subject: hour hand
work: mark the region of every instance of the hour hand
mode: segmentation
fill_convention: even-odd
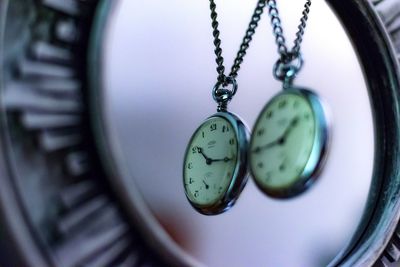
[[[202,148],[198,146],[196,148],[198,153],[200,153],[205,159],[209,159],[208,158],[204,153]]]
[[[205,158],[207,166],[208,165],[210,165],[213,161],[211,158],[207,157],[203,151],[203,149],[201,147],[197,146],[197,149],[198,153],[199,153]]]

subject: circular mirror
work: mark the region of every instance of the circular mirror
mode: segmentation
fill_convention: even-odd
[[[167,240],[169,247],[190,260],[209,266],[287,266],[325,266],[346,246],[358,227],[365,208],[372,177],[374,154],[374,129],[368,93],[356,54],[342,26],[325,2],[318,1],[313,4],[302,48],[305,64],[295,83],[311,88],[323,98],[330,108],[331,130],[331,142],[327,161],[319,180],[312,188],[298,197],[283,201],[269,198],[257,189],[251,177],[233,209],[218,216],[204,216],[195,211],[186,199],[182,183],[182,166],[185,149],[192,133],[203,120],[216,111],[216,103],[212,100],[211,89],[215,83],[216,75],[208,4],[203,2],[187,2],[180,0],[143,2],[120,0],[114,3],[105,28],[101,53],[103,73],[101,80],[103,91],[99,92],[102,120],[107,122],[106,137],[113,145],[107,155],[118,159],[116,165],[125,175],[114,178],[124,185],[127,194],[139,201],[146,218],[158,221],[150,226]],[[265,13],[238,76],[239,90],[228,108],[242,117],[251,129],[258,114],[269,99],[281,90],[281,85],[272,77],[272,67],[278,57],[268,18]],[[222,43],[226,65],[233,61],[256,1],[246,2],[237,0],[226,2],[217,1]],[[303,3],[279,2],[285,34],[290,41],[295,34]]]

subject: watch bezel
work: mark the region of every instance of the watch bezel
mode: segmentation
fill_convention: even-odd
[[[247,157],[247,150],[250,136],[248,128],[238,116],[230,112],[217,112],[204,120],[196,129],[190,139],[186,148],[184,156],[183,173],[183,184],[186,197],[193,208],[200,213],[206,215],[215,215],[220,214],[232,208],[247,182],[249,177]],[[193,202],[188,195],[185,185],[185,170],[187,161],[187,157],[190,147],[197,132],[203,126],[205,122],[213,118],[221,118],[227,121],[233,128],[237,142],[237,157],[233,174],[230,182],[227,188],[220,198],[215,202],[211,204],[207,204],[203,205]]]
[[[301,174],[297,180],[287,186],[280,188],[275,188],[266,186],[259,182],[251,165],[249,167],[250,172],[258,188],[270,197],[281,199],[291,198],[299,195],[309,189],[318,179],[326,160],[329,144],[331,127],[328,110],[325,103],[317,94],[310,90],[305,88],[295,86],[291,86],[277,94],[264,106],[254,126],[253,131],[258,124],[260,119],[272,102],[273,103],[279,96],[290,94],[299,96],[305,99],[310,106],[313,112],[315,123],[315,133],[311,152]],[[250,147],[252,147],[253,138],[250,142]],[[251,157],[249,153],[249,160]]]

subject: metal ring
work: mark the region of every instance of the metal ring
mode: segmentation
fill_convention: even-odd
[[[281,81],[287,82],[291,83],[301,69],[303,65],[303,59],[301,55],[301,53],[288,53],[284,55],[279,59],[278,59],[274,66],[273,70],[273,74],[275,78]]]
[[[212,92],[213,98],[217,103],[225,103],[229,102],[236,93],[238,88],[236,80],[232,77],[228,76],[224,80],[220,81],[217,82],[214,87]],[[227,85],[232,85],[232,89],[228,89],[223,87],[229,86]]]

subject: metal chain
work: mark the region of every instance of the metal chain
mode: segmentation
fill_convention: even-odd
[[[214,42],[217,67],[216,69],[218,73],[218,84],[225,85],[236,78],[242,62],[254,34],[259,22],[261,16],[263,12],[266,5],[266,0],[259,0],[253,14],[247,30],[235,59],[229,75],[227,77],[225,74],[224,59],[222,55],[221,42],[220,37],[220,32],[218,29],[219,24],[217,20],[216,4],[215,4],[214,0],[210,0],[210,6],[212,23]]]
[[[278,46],[278,53],[280,54],[282,62],[288,63],[293,60],[299,57],[300,55],[301,44],[303,40],[303,37],[307,22],[311,4],[311,0],[307,0],[304,6],[304,9],[302,13],[303,16],[301,17],[299,26],[298,27],[298,31],[296,34],[296,38],[294,41],[294,46],[289,52],[287,47],[285,38],[283,34],[283,30],[276,1],[274,0],[268,0],[267,4],[269,8],[269,15],[271,19],[271,23],[273,28],[273,34],[275,35],[276,43]]]

